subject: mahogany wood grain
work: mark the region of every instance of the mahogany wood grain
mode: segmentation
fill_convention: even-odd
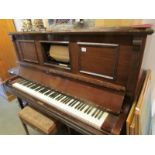
[[[121,107],[123,103],[124,97],[124,93],[116,93],[102,89],[93,87],[81,82],[79,82],[69,79],[65,78],[61,78],[60,76],[46,74],[40,71],[37,71],[31,68],[21,67],[19,72],[19,76],[23,77],[29,80],[36,81],[44,85],[59,91],[64,93],[81,99],[82,100],[89,102],[91,103],[89,104],[95,104],[106,110],[111,111],[114,113],[119,113],[121,109]]]
[[[44,103],[40,103],[37,99],[13,89],[9,85],[9,89],[18,96],[26,100],[34,107],[49,116],[53,116],[61,122],[82,133],[87,134],[119,134],[123,131],[126,119],[131,105],[139,86],[138,81],[141,75],[141,67],[145,46],[146,39],[147,35],[152,34],[153,30],[149,28],[137,28],[126,27],[122,28],[113,28],[97,29],[85,30],[87,29],[80,30],[76,30],[52,32],[27,32],[10,33],[11,36],[18,54],[19,60],[18,64],[20,69],[19,76],[42,84],[49,87],[87,102],[94,105],[94,104],[106,110],[110,113],[103,125],[101,130],[97,130],[66,114]],[[70,69],[64,68],[52,63],[52,61],[47,63],[47,59],[44,52],[48,49],[43,43],[48,43],[50,47],[50,42],[67,42],[69,47],[70,57]],[[22,40],[22,49],[17,43]],[[83,46],[85,48],[83,52],[81,51]],[[25,61],[23,58],[24,55]],[[27,42],[31,41],[31,43]]]
[[[19,54],[20,54],[23,61],[32,62],[32,63],[36,63],[40,62],[38,60],[38,54],[36,48],[35,42],[32,40],[28,40],[24,41],[22,40],[18,40],[19,48]]]
[[[153,31],[150,29],[145,29],[123,28],[121,29],[104,29],[100,30],[88,31],[83,30],[75,32],[76,31],[64,32],[45,32],[41,33],[35,32],[29,33],[10,33],[13,37],[15,42],[19,40],[34,40],[36,44],[36,48],[39,56],[40,64],[39,69],[41,66],[47,67],[47,72],[51,72],[60,75],[68,76],[70,78],[79,79],[82,81],[86,81],[92,83],[92,81],[98,85],[108,86],[112,87],[119,86],[118,89],[123,90],[131,97],[134,98],[135,93],[134,91],[136,88],[136,83],[138,76],[139,71],[133,72],[132,71],[133,66],[137,66],[140,62],[142,58],[144,50],[141,47],[138,51],[139,55],[137,59],[134,59],[135,55],[134,48],[134,37],[144,39],[146,38],[147,34],[151,34]],[[60,67],[56,67],[56,65],[46,65],[45,60],[42,55],[43,55],[41,48],[43,48],[40,41],[48,42],[53,41],[51,42],[58,41],[68,41],[69,43],[71,59],[71,73],[70,75],[66,69],[64,75],[61,71]],[[86,59],[83,53],[81,58],[79,52],[79,47],[76,43],[80,42],[99,43],[108,44],[116,44],[120,47],[113,53],[118,53],[115,55],[110,54],[111,51],[106,51],[106,48],[102,48],[102,52],[100,52],[95,48],[94,50],[96,53],[95,57],[88,54]],[[103,74],[110,75],[115,79],[108,79],[104,77],[96,76],[98,73],[102,75]],[[86,72],[80,72],[83,68]],[[136,70],[140,70],[140,64],[139,66]],[[141,45],[144,46],[144,40]],[[100,54],[102,58],[103,58],[101,62]],[[87,73],[88,72],[92,73],[92,75]],[[102,54],[106,56],[104,58]],[[48,70],[50,66],[51,70]],[[134,86],[131,84],[134,83]],[[24,61],[19,61],[22,62]]]
[[[109,117],[108,117],[103,125],[102,130],[98,130],[84,123],[73,117],[72,117],[64,112],[58,110],[51,106],[46,104],[46,103],[41,102],[35,98],[20,91],[19,91],[16,89],[9,86],[7,86],[7,89],[8,91],[13,93],[14,95],[19,97],[28,102],[29,104],[30,105],[47,116],[53,118],[54,118],[64,124],[65,124],[70,127],[74,129],[83,134],[98,134],[96,135],[103,134],[121,134],[121,130],[120,129],[123,124],[123,122],[120,123],[120,127],[116,127],[118,128],[118,132],[114,125],[117,124],[117,121],[122,119],[120,116],[122,115],[117,115],[109,114]],[[113,130],[115,129],[117,132],[113,133],[110,132]],[[124,111],[120,112],[123,113],[123,112]]]
[[[96,76],[98,75],[103,76],[111,77],[112,79],[112,80],[116,77],[116,73],[115,71],[117,67],[118,57],[118,47],[113,47],[107,46],[103,47],[95,46],[81,45],[79,48],[79,63],[80,61],[79,67],[79,71],[84,71],[92,73],[92,75]],[[84,53],[82,50],[83,47],[86,51]],[[97,75],[95,75],[96,73]]]

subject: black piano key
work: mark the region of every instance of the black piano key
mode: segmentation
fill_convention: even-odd
[[[97,118],[97,117],[101,111],[102,110],[100,110],[96,113],[95,118]]]
[[[71,98],[67,101],[66,105],[67,104],[69,106],[71,105],[69,105],[71,100],[73,99]]]
[[[69,97],[67,97],[63,102],[65,105],[68,101]]]
[[[80,103],[77,107],[76,109],[79,110],[79,109],[83,104],[83,102],[80,102]]]
[[[38,86],[34,89],[35,91],[41,88],[40,84],[39,86]]]
[[[98,110],[97,108],[92,114],[92,117],[95,115]]]
[[[34,83],[30,86],[28,87],[32,89],[32,87],[36,86],[36,83]]]
[[[70,96],[67,102],[70,102],[72,99]]]
[[[77,109],[77,107],[82,103],[80,102],[76,104],[74,108]]]
[[[73,100],[69,105],[70,106],[77,100]]]
[[[25,86],[27,86],[27,87],[33,83],[31,82]]]
[[[57,94],[54,95],[54,99],[60,95],[60,93],[58,91]]]
[[[42,94],[44,94],[50,91],[51,90],[47,88],[47,90]]]
[[[88,106],[89,107],[85,109],[87,110],[84,111],[84,113],[88,113],[87,112],[90,108],[92,106]]]
[[[49,95],[49,97],[53,97],[56,93],[57,94],[54,90],[53,93]]]
[[[65,95],[63,95],[59,96],[56,100],[58,101],[61,100],[64,96]]]
[[[71,99],[70,96],[65,102],[66,105]]]
[[[87,105],[88,104],[84,104],[80,109],[81,112]]]
[[[84,103],[80,101],[80,104],[77,108],[78,111],[84,104]]]
[[[98,119],[100,119],[104,113],[102,110],[98,117]]]
[[[19,83],[22,85],[27,82],[29,81],[25,80]]]
[[[56,92],[52,94],[48,97],[54,98],[58,95],[60,94],[57,92]]]
[[[30,83],[32,84],[27,85],[27,87],[31,87],[34,83]]]
[[[45,95],[47,96],[51,93],[53,92],[49,90],[49,91],[44,94]]]
[[[31,89],[34,89],[38,87],[39,86],[41,85],[37,84],[33,86],[32,85]]]
[[[26,82],[21,85],[24,85],[25,86],[31,83],[30,81],[26,81]]]
[[[68,98],[68,96],[67,96],[60,102],[65,102]]]
[[[84,110],[84,107],[88,104],[83,103],[82,106],[79,107],[79,109],[81,112],[83,108]]]
[[[71,107],[73,107],[78,101],[79,100],[75,100],[74,103],[72,103]]]
[[[68,97],[67,96],[60,101],[63,102],[68,98]]]
[[[24,86],[27,86],[33,82],[29,81],[28,80],[27,84],[24,84]]]
[[[60,95],[56,97],[55,100],[58,100],[62,95],[63,94],[58,94]]]
[[[40,93],[44,93],[49,89],[45,88],[44,89],[40,91]]]
[[[87,112],[88,115],[92,110],[94,107],[91,107]]]
[[[77,109],[81,104],[81,102],[80,102],[73,108]]]
[[[38,90],[35,90],[39,92],[40,91],[45,87],[41,86]]]
[[[60,94],[58,94],[54,96],[53,99],[54,99]]]
[[[42,87],[40,85],[39,87],[34,90],[37,91],[38,91],[42,89]]]

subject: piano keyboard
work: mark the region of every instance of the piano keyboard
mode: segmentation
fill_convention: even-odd
[[[76,118],[97,129],[101,129],[102,125],[107,117],[108,115],[108,113],[102,110],[97,107],[90,105],[89,104],[78,100],[70,96],[68,96],[59,92],[46,87],[41,85],[37,83],[32,82],[27,80],[21,80],[21,81],[14,83],[12,86],[44,102],[50,105],[51,105],[59,110],[60,110],[67,113]]]

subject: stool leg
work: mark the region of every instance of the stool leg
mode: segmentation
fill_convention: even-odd
[[[20,119],[25,131],[28,136],[29,134],[29,132],[26,124]]]

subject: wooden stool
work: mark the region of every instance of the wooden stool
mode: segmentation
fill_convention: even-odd
[[[21,120],[24,126],[26,133],[29,134],[28,130],[27,129],[26,124],[27,124],[36,129],[40,131],[45,134],[55,134],[57,130],[55,122],[44,115],[40,113],[34,109],[28,106],[27,106],[19,112],[19,117]]]

